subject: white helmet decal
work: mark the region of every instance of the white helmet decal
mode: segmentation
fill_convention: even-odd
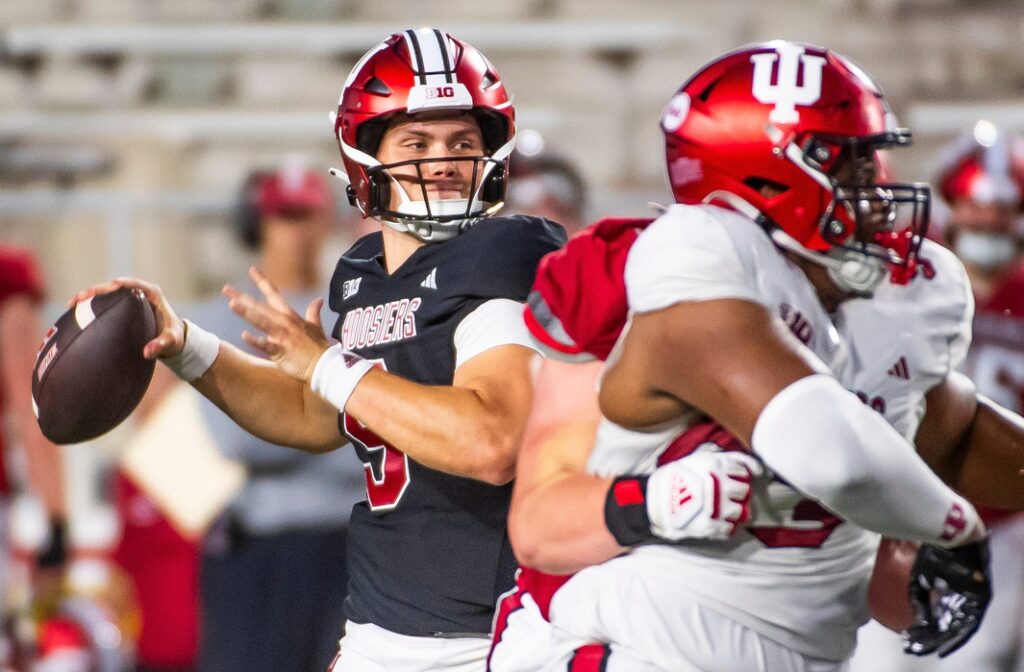
[[[788,41],[773,41],[771,45],[777,53],[764,52],[752,55],[750,59],[754,66],[752,93],[755,99],[763,103],[776,105],[769,115],[770,122],[780,124],[793,124],[799,122],[799,114],[795,107],[812,105],[821,98],[822,71],[825,63],[825,57],[807,55],[803,46]],[[771,78],[773,66],[778,61],[778,73],[776,83],[772,84]],[[802,84],[797,84],[802,66]]]

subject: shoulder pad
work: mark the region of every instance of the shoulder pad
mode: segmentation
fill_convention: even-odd
[[[566,238],[564,228],[546,219],[518,215],[506,217],[489,217],[483,219],[467,232],[449,241],[439,244],[456,256],[458,263],[452,264],[456,287],[464,294],[481,298],[507,298],[518,301],[526,301],[540,258],[564,245]]]
[[[628,252],[641,230],[651,223],[652,219],[628,219],[617,218],[601,220],[575,235],[563,249],[548,255],[541,261],[525,313],[525,320],[535,338],[555,355],[564,358],[606,358],[624,327],[628,312],[624,278],[624,270]]]
[[[379,255],[383,252],[383,237],[381,231],[376,231],[365,235],[358,239],[342,256],[343,259],[350,259],[354,260],[369,259]]]
[[[953,321],[970,321],[973,311],[973,297],[969,279],[963,264],[952,251],[931,240],[924,240],[921,250],[921,255],[927,265],[928,271],[915,277],[913,283],[920,283],[918,305],[918,310],[926,310],[937,315],[945,315]]]

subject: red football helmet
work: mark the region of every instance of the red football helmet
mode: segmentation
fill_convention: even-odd
[[[495,213],[503,204],[508,159],[515,142],[514,108],[502,81],[490,62],[475,48],[440,30],[427,28],[396,33],[367,52],[351,71],[342,91],[334,123],[343,161],[350,201],[366,215],[377,217],[393,228],[409,232],[427,242],[445,240],[468,228],[479,218]],[[473,162],[472,192],[468,198],[430,200],[424,188],[422,201],[413,201],[388,169],[401,165],[430,163],[431,158],[386,165],[374,158],[388,123],[398,113],[411,115],[436,110],[470,111],[480,126],[487,155],[457,159]],[[402,203],[395,209],[391,209],[391,192],[396,189]]]
[[[776,244],[829,269],[830,275],[839,287],[856,294],[869,295],[890,269],[894,280],[905,281],[915,273],[918,251],[928,224],[930,193],[925,184],[879,183],[876,166],[878,149],[911,144],[910,132],[898,126],[878,86],[863,70],[836,52],[811,45],[780,40],[740,48],[703,67],[684,84],[670,102],[662,117],[669,180],[676,200],[682,203],[722,202],[763,224]],[[901,207],[909,207],[909,217],[897,214]]]
[[[987,120],[979,120],[971,133],[962,137],[944,151],[940,159],[940,168],[935,181],[942,197],[948,203],[969,199],[981,204],[1004,203],[1020,209],[1024,204],[1024,146],[1020,138],[1006,133]]]
[[[974,125],[973,132],[960,138],[944,151],[940,159],[941,167],[936,177],[938,189],[951,210],[944,232],[946,242],[950,244],[960,259],[975,270],[996,273],[1016,266],[1024,249],[1024,142],[1019,137],[1004,132],[989,121],[981,120]]]

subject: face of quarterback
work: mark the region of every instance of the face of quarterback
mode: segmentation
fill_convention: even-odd
[[[446,113],[430,116],[421,114],[414,117],[401,116],[390,125],[382,138],[376,158],[385,165],[407,162],[414,162],[388,168],[389,174],[398,181],[410,199],[414,201],[469,198],[475,186],[474,177],[479,181],[478,161],[472,160],[483,155],[485,151],[482,133],[477,121],[468,113],[456,116]],[[402,198],[392,189],[391,208],[397,210]]]

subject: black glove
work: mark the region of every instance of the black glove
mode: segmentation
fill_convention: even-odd
[[[62,567],[67,559],[67,524],[62,518],[53,518],[50,522],[50,530],[47,545],[40,549],[36,559],[39,569],[52,569]]]
[[[988,539],[950,549],[924,544],[920,548],[912,569],[909,590],[910,601],[915,616],[913,625],[901,634],[905,653],[922,656],[936,652],[940,658],[949,655],[965,644],[979,628],[992,596],[989,562]]]

